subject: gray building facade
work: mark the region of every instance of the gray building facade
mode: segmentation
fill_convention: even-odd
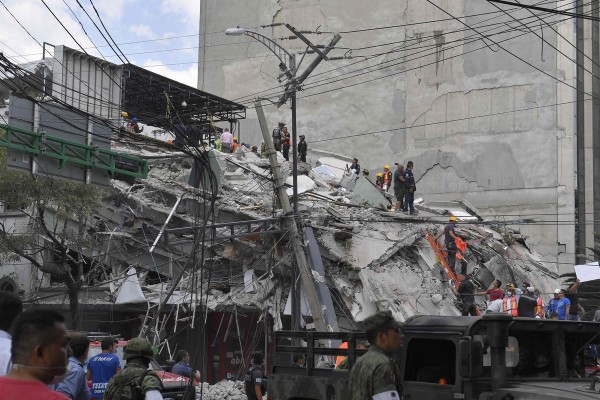
[[[277,60],[264,46],[251,38],[224,36],[225,29],[237,26],[253,29],[272,38],[288,50],[303,52],[306,46],[298,40],[289,39],[290,33],[282,26],[264,28],[260,26],[286,22],[306,33],[315,44],[327,44],[335,31],[343,37],[329,56],[345,58],[321,63],[298,94],[298,134],[305,134],[310,148],[325,149],[358,157],[363,168],[380,171],[384,164],[414,162],[418,196],[430,201],[464,199],[477,206],[484,216],[504,220],[534,219],[537,223],[516,224],[543,255],[543,261],[556,263],[564,273],[593,246],[600,199],[596,165],[599,118],[593,111],[599,98],[592,93],[597,67],[598,45],[597,24],[564,16],[478,0],[447,1],[265,0],[247,1],[235,0],[204,0],[201,6],[199,43],[198,88],[250,105],[257,96],[276,99],[281,93]],[[260,145],[260,133],[257,120],[250,111],[240,127],[241,140]],[[290,105],[265,107],[268,121],[274,127],[279,120],[291,123]],[[544,4],[546,8],[575,10],[570,2],[558,1]],[[592,5],[586,2],[582,12],[591,12]],[[315,56],[308,55],[300,70]]]

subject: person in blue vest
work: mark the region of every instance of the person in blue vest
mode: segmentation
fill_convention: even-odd
[[[188,350],[179,350],[176,354],[175,358],[176,364],[173,366],[172,371],[175,374],[197,380],[201,380],[201,373],[197,370],[193,370],[193,368],[189,366],[190,356]]]
[[[102,340],[101,345],[102,352],[90,358],[87,367],[87,378],[92,381],[91,394],[91,399],[102,399],[107,385],[111,378],[122,369],[121,363],[116,353],[115,353],[118,342],[114,337],[107,337]]]

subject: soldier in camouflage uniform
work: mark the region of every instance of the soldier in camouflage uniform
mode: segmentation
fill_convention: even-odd
[[[150,360],[154,359],[154,355],[151,344],[146,338],[135,338],[130,340],[124,350],[125,367],[110,380],[106,388],[104,396],[104,400],[163,400],[162,393],[163,388],[161,381],[153,370],[148,370]],[[135,388],[139,385],[139,393]]]
[[[399,350],[402,344],[403,335],[400,330],[400,325],[392,316],[391,311],[379,312],[363,321],[367,337],[371,345],[369,351],[357,360],[350,372],[349,385],[349,390],[351,394],[351,400],[399,400],[402,395],[402,388],[398,366],[391,357]]]

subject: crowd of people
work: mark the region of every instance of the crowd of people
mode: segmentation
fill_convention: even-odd
[[[67,331],[64,318],[58,313],[50,310],[35,308],[23,311],[23,303],[19,296],[5,291],[0,291],[0,392],[3,398],[14,400],[76,400],[133,398],[133,391],[139,391],[139,398],[146,400],[162,400],[162,382],[155,372],[149,369],[150,362],[154,359],[154,351],[150,342],[144,338],[132,338],[123,350],[123,358],[126,363],[123,369],[116,351],[118,341],[111,337],[104,338],[101,343],[102,352],[88,359],[90,344],[88,336],[81,332]],[[200,373],[189,366],[189,353],[185,350],[180,350],[177,354],[177,362],[173,369],[173,373],[197,380],[201,378]],[[87,371],[83,368],[87,360]],[[87,381],[91,381],[91,391]]]
[[[486,296],[487,304],[486,313],[504,313],[516,317],[526,317],[542,319],[550,319],[580,321],[580,316],[584,311],[583,307],[579,304],[577,290],[580,282],[578,279],[566,289],[556,288],[552,296],[545,300],[540,290],[529,283],[523,283],[522,288],[518,288],[514,283],[508,283],[502,289],[502,282],[496,278],[489,289],[476,293],[474,285],[463,271],[461,275],[462,279],[457,291],[462,301],[462,315],[477,315],[475,303],[475,296]]]
[[[264,142],[262,142],[260,147],[246,143],[239,144],[238,137],[233,135],[228,128],[224,128],[219,138],[212,141],[211,146],[220,152],[229,153],[235,153],[239,151],[250,151],[261,157],[266,157],[267,150]],[[274,147],[277,152],[281,152],[286,161],[290,161],[291,136],[285,123],[281,122],[277,126],[272,132],[272,138]],[[308,145],[306,141],[306,136],[301,133],[297,147],[298,160],[302,162],[307,162]]]

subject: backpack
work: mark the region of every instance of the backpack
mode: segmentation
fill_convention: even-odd
[[[131,400],[143,400],[145,399],[145,395],[142,390],[142,386],[144,378],[148,374],[149,370],[146,370],[140,377],[136,384],[136,382],[131,382],[130,384],[131,388],[132,398]]]

